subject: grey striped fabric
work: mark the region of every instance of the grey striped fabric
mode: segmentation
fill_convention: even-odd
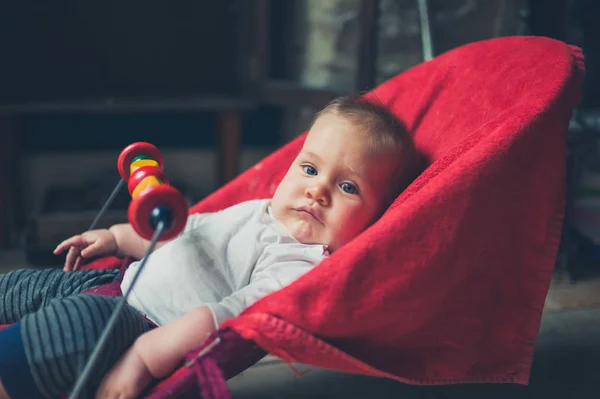
[[[53,299],[67,297],[74,294],[78,294],[97,286],[107,284],[115,280],[121,271],[115,269],[105,270],[84,270],[66,273],[58,269],[21,269],[0,275],[0,324],[12,324],[27,314],[35,311],[45,306]]]
[[[118,276],[118,271],[90,270],[66,273],[55,269],[48,270],[19,270],[0,276],[0,323],[12,323],[21,319],[21,334],[28,363],[37,386],[44,397],[51,398],[60,397],[71,388],[86,362],[113,311],[121,298],[84,294],[82,292],[92,287],[111,282]],[[148,323],[140,313],[127,304],[122,311],[96,370],[91,373],[93,377],[89,383],[91,388],[97,386],[104,375],[120,357],[133,343],[137,337],[150,329]]]

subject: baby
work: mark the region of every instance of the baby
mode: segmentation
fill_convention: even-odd
[[[418,173],[418,157],[410,137],[401,123],[384,107],[358,96],[337,98],[317,114],[301,150],[271,198],[244,202],[218,212],[190,215],[184,230],[178,237],[158,246],[150,256],[130,295],[91,384],[99,398],[135,397],[155,378],[164,378],[182,363],[187,352],[197,347],[226,320],[236,316],[257,300],[289,284],[313,268],[329,254],[344,246],[375,222]],[[69,249],[63,270],[17,270],[0,276],[0,324],[13,324],[0,332],[0,398],[55,398],[70,390],[117,303],[118,298],[87,294],[87,290],[122,278],[121,290],[128,289],[139,262],[133,262],[121,277],[119,270],[77,270],[76,259],[110,255],[142,257],[150,243],[138,236],[128,224],[87,232],[67,239],[55,249],[57,254]],[[160,327],[152,329],[149,321]]]

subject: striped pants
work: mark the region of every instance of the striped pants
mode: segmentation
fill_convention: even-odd
[[[79,375],[120,298],[86,294],[85,290],[115,281],[119,275],[119,270],[85,270],[66,273],[56,269],[41,270],[16,270],[0,276],[0,323],[13,325],[0,331],[0,379],[5,389],[12,398],[56,398],[68,392]],[[93,372],[88,384],[93,388],[97,386],[104,375],[133,343],[135,339],[149,329],[149,325],[143,315],[127,304],[123,308],[102,355],[102,359]]]

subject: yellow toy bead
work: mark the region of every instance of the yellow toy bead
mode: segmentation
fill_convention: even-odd
[[[158,167],[159,163],[156,161],[152,159],[137,159],[132,162],[130,166],[130,175],[134,173],[133,172],[141,167],[146,166],[153,166]]]
[[[134,199],[140,192],[146,188],[153,186],[158,186],[164,183],[156,177],[154,176],[147,176],[137,184],[137,185],[131,194]]]

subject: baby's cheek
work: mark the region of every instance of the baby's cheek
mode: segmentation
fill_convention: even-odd
[[[346,240],[348,236],[354,235],[354,231],[356,228],[356,220],[354,220],[354,215],[350,214],[345,217],[343,221],[336,222],[330,232],[334,239]]]
[[[368,227],[369,216],[359,210],[354,210],[345,217],[345,222],[341,227],[340,225],[341,234],[345,236],[350,239],[359,234]]]

